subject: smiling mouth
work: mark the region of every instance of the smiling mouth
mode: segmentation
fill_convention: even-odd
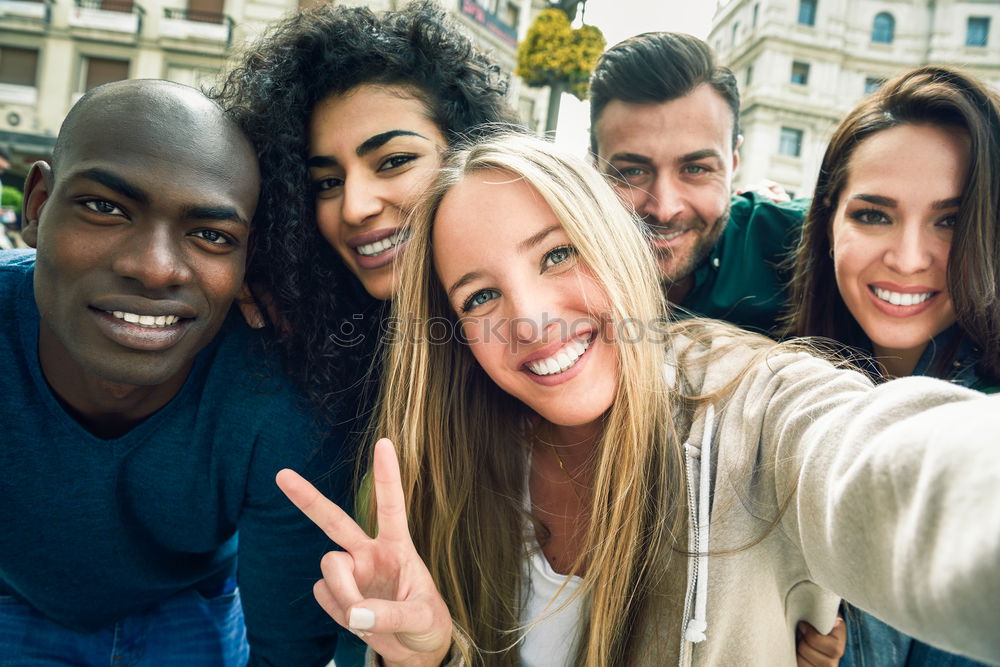
[[[555,354],[549,357],[532,361],[525,364],[526,369],[535,375],[542,376],[555,375],[566,371],[573,367],[592,343],[592,338],[584,340],[572,340]]]
[[[670,241],[677,238],[690,230],[686,228],[685,229],[671,230],[660,233],[653,231],[651,235],[652,239],[657,240]]]
[[[871,289],[877,298],[893,305],[900,306],[911,306],[921,304],[938,293],[934,291],[919,293],[901,293],[888,290],[883,288],[872,286]]]
[[[178,316],[174,315],[140,315],[133,313],[121,311],[104,311],[116,318],[137,326],[147,328],[163,328],[177,324],[182,319]]]
[[[401,229],[385,239],[356,247],[355,251],[359,254],[366,257],[375,257],[395,247],[409,239],[409,229]]]

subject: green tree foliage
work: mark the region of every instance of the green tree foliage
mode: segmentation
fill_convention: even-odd
[[[19,214],[22,206],[23,196],[21,192],[15,188],[10,186],[2,186],[2,190],[0,190],[0,207],[7,208],[13,208],[15,212]]]

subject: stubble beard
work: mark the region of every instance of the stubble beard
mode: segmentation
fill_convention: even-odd
[[[708,230],[707,234],[699,238],[687,258],[680,263],[672,267],[669,273],[662,271],[662,258],[660,262],[661,270],[661,282],[665,292],[673,285],[682,282],[691,277],[694,272],[708,257],[720,238],[729,220],[731,204],[728,202],[721,215],[709,226],[704,220],[698,219],[699,224],[696,228],[700,230]],[[658,252],[667,259],[672,259],[672,253],[668,250],[662,250]]]

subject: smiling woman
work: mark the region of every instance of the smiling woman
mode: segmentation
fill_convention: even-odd
[[[838,127],[825,154],[795,263],[788,334],[823,336],[860,349],[877,379],[926,374],[987,391],[1000,390],[1000,101],[988,88],[960,72],[934,66],[911,71],[889,82],[850,113]],[[969,665],[972,661],[929,647],[860,610],[847,610],[848,645],[842,665]]]
[[[1000,587],[1000,502],[994,499],[1000,448],[975,435],[1000,431],[999,399],[927,378],[873,386],[865,377],[809,355],[800,344],[779,344],[717,322],[694,319],[668,324],[653,251],[605,178],[583,161],[536,138],[503,135],[454,152],[414,212],[393,310],[395,324],[373,430],[381,439],[374,449],[366,531],[290,471],[278,475],[281,489],[346,551],[327,555],[314,595],[335,621],[354,630],[388,664],[466,665],[644,665],[795,664],[795,624],[803,619],[828,632],[843,595],[935,642],[985,657],[1000,655],[995,623]],[[444,321],[461,335],[440,339],[432,329]],[[936,564],[958,542],[961,555]]]
[[[443,150],[458,139],[494,130],[486,124],[512,123],[514,116],[505,103],[506,81],[434,2],[416,2],[400,10],[375,14],[366,8],[325,3],[280,22],[246,51],[215,96],[236,118],[258,150],[263,182],[248,280],[260,297],[292,372],[322,406],[359,399],[356,380],[368,370],[383,324],[383,304],[395,291],[395,264],[406,247],[405,219],[413,203],[436,174]]]
[[[927,66],[902,75],[862,102],[839,126],[828,147],[794,267],[788,334],[825,336],[871,353],[889,378],[915,374],[948,378],[970,386],[986,387],[1000,384],[1000,103],[995,93],[962,72]]]

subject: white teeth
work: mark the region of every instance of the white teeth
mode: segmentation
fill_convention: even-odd
[[[591,344],[590,340],[582,341],[573,339],[553,356],[527,363],[527,367],[533,374],[542,376],[555,374],[563,372],[573,366]]]
[[[873,287],[873,291],[878,298],[894,305],[905,306],[916,305],[922,303],[933,296],[934,292],[928,292],[915,294],[911,293],[902,293],[894,292],[878,287]]]
[[[363,256],[374,256],[380,254],[404,241],[408,238],[408,230],[401,229],[391,236],[376,242],[359,246],[355,250]]]
[[[132,313],[120,311],[106,311],[113,315],[113,316],[126,322],[144,327],[156,328],[168,326],[175,324],[180,320],[180,316],[168,315],[153,316],[143,315],[139,315]]]
[[[678,237],[686,231],[686,229],[677,230],[671,231],[664,233],[653,233],[652,235],[653,239],[660,240],[664,240],[668,241]]]

